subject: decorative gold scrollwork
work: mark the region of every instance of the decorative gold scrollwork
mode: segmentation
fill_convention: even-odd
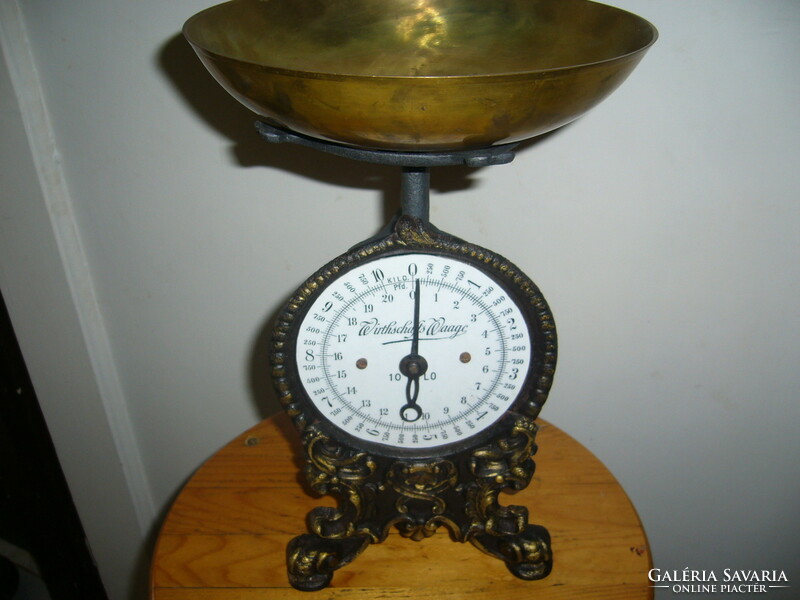
[[[508,487],[518,490],[524,489],[530,481],[535,467],[531,457],[536,451],[535,436],[538,429],[533,419],[527,417],[519,416],[516,420],[508,437],[501,437],[488,446],[475,450],[472,454],[470,461],[470,469],[473,475],[482,480],[492,480],[503,487]]]
[[[526,508],[521,506],[501,506],[498,502],[499,493],[505,489],[522,490],[528,485],[535,469],[535,464],[531,458],[536,449],[534,441],[537,427],[533,420],[527,417],[519,416],[514,423],[508,436],[499,438],[489,445],[473,451],[469,461],[470,472],[476,477],[474,483],[467,488],[466,494],[467,498],[466,511],[471,520],[467,536],[483,533],[494,535],[519,535],[527,526],[528,512]]]
[[[411,463],[399,462],[392,464],[387,473],[387,482],[399,495],[395,505],[399,512],[404,514],[408,512],[407,502],[411,499],[423,500],[433,503],[432,512],[436,514],[443,514],[446,505],[445,501],[438,495],[444,490],[454,487],[457,481],[457,471],[454,464],[448,460],[443,461]]]
[[[533,535],[526,535],[524,531],[522,534],[513,538],[504,538],[498,545],[498,550],[514,573],[520,578],[529,580],[538,579],[546,575],[552,560],[549,544],[541,537]]]
[[[437,530],[442,523],[434,517],[422,523],[417,523],[405,520],[399,520],[396,524],[398,530],[401,536],[416,541],[420,541],[425,538],[432,536]]]
[[[306,470],[307,479],[312,488],[322,494],[326,494],[328,486],[343,483],[355,484],[363,482],[375,473],[376,467],[374,459],[365,452],[359,452],[343,446],[322,432],[315,426],[309,426],[304,433],[303,438],[308,460]]]
[[[355,534],[366,534],[378,541],[375,535],[366,529],[359,526],[365,518],[375,510],[374,498],[376,485],[368,481],[376,472],[376,463],[369,454],[347,448],[332,440],[315,426],[309,426],[303,434],[303,440],[306,450],[307,462],[305,473],[310,486],[316,493],[338,495],[339,501],[337,508],[319,507],[311,511],[308,516],[309,529],[320,537],[331,539],[349,537]]]
[[[320,589],[328,585],[335,569],[347,564],[353,560],[369,545],[370,541],[368,537],[359,535],[340,539],[324,539],[312,534],[304,534],[292,539],[287,546],[287,570],[290,583],[298,589],[305,591],[312,591]]]
[[[427,462],[395,462],[387,469],[386,484],[398,494],[395,507],[400,516],[395,522],[400,534],[404,537],[417,541],[433,535],[441,524],[445,524],[458,537],[458,528],[452,521],[443,515],[447,506],[442,494],[446,491],[455,488],[458,478],[458,470],[450,460]],[[408,504],[413,501],[419,501],[417,509],[412,511]]]
[[[552,558],[549,535],[544,528],[528,524],[528,509],[522,506],[501,506],[498,501],[499,494],[503,489],[522,490],[529,484],[536,466],[531,456],[536,452],[535,436],[538,429],[532,418],[518,416],[507,436],[502,436],[489,445],[472,451],[469,461],[469,467],[476,480],[466,488],[466,500],[465,511],[471,521],[465,537],[475,546],[486,553],[504,560],[510,571],[522,579],[539,579],[546,576],[552,567]]]
[[[336,569],[339,563],[338,557],[332,552],[298,545],[291,549],[287,558],[290,566],[290,575],[300,578],[307,578],[322,573],[331,573]]]

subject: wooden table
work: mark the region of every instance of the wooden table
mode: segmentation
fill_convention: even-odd
[[[152,600],[269,600],[276,599],[331,600],[420,599],[469,600],[642,599],[653,597],[647,575],[652,563],[645,535],[635,510],[620,485],[598,459],[557,427],[540,420],[536,475],[527,489],[513,496],[502,496],[503,502],[529,506],[531,523],[544,525],[551,533],[554,562],[552,573],[544,580],[528,582],[513,578],[502,562],[480,552],[470,544],[452,542],[444,530],[417,543],[392,532],[384,543],[370,546],[354,562],[335,572],[331,587],[313,593],[296,591],[288,585],[285,569],[285,546],[292,537],[305,532],[305,514],[317,505],[335,505],[332,497],[319,498],[307,493],[301,473],[301,451],[299,437],[283,413],[265,421],[231,441],[197,471],[179,495],[163,524],[152,565]]]

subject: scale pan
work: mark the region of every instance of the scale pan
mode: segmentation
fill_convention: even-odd
[[[230,94],[271,123],[313,137],[359,147],[400,151],[444,151],[474,149],[518,141],[550,131],[575,119],[601,101],[623,82],[658,36],[653,25],[630,12],[585,0],[234,0],[200,12],[185,23],[184,34],[210,72]]]

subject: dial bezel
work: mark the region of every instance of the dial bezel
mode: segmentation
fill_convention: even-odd
[[[313,423],[328,436],[349,447],[382,456],[420,459],[453,455],[484,444],[512,426],[516,416],[520,414],[535,418],[547,398],[555,368],[556,340],[554,320],[545,300],[533,282],[508,260],[492,252],[425,226],[414,219],[402,218],[388,237],[359,246],[328,263],[301,286],[278,318],[273,344],[273,376],[282,402],[301,430]],[[471,265],[497,283],[519,309],[529,333],[532,348],[527,372],[514,399],[504,414],[486,428],[470,436],[434,447],[412,448],[365,440],[352,435],[328,419],[310,398],[302,383],[296,359],[296,349],[302,323],[317,298],[327,287],[359,266],[388,257],[409,254],[421,254],[445,257]]]

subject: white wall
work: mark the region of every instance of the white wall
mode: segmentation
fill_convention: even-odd
[[[800,319],[794,304],[800,290],[800,68],[800,4],[793,0],[627,0],[614,3],[654,21],[662,36],[632,76],[611,98],[580,121],[521,151],[513,164],[473,171],[454,167],[433,170],[432,220],[441,228],[502,253],[526,270],[547,295],[559,325],[560,361],[554,390],[542,416],[571,433],[601,458],[626,487],[647,529],[656,565],[664,569],[783,569],[800,586],[796,541],[800,531],[800,477],[797,394],[800,385]],[[277,409],[264,363],[269,321],[289,293],[316,267],[379,228],[396,203],[399,180],[395,169],[357,164],[298,148],[263,145],[252,129],[253,116],[217,87],[178,35],[182,22],[210,2],[0,0],[4,52],[12,77],[3,81],[0,249],[3,253],[0,280],[53,435],[113,599],[128,595],[129,578],[152,525],[193,469],[231,437]],[[109,492],[117,514],[109,516]]]

